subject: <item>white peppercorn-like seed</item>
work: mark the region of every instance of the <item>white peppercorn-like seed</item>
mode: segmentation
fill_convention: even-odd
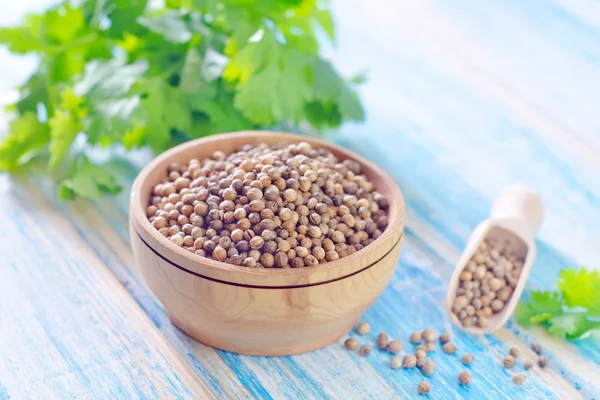
[[[391,358],[389,364],[392,369],[399,369],[402,365],[402,361],[399,356],[395,356]]]
[[[416,358],[419,359],[424,359],[426,357],[427,353],[425,349],[417,349],[415,353]]]
[[[345,348],[352,351],[357,349],[358,347],[358,340],[354,338],[348,338],[344,343]]]
[[[470,354],[465,354],[461,359],[462,363],[465,365],[470,365],[473,361],[473,355],[469,353]]]
[[[389,336],[385,333],[380,333],[378,336],[378,348],[383,350],[387,348],[389,341]]]
[[[416,332],[416,331],[411,334],[410,339],[411,343],[416,344],[420,343],[422,340],[422,336],[421,332]]]
[[[425,381],[421,381],[418,385],[417,387],[419,394],[421,394],[425,395],[431,392],[431,385],[429,382]]]
[[[396,340],[391,340],[388,345],[388,351],[394,354],[397,354],[401,352],[403,347],[402,341],[394,339]]]
[[[415,367],[417,362],[417,358],[415,355],[409,354],[403,357],[402,364],[403,367],[408,369],[413,368]]]
[[[509,355],[507,357],[506,355],[502,361],[502,363],[503,367],[508,369],[513,367],[515,364],[515,359],[513,356]]]
[[[540,356],[538,360],[538,366],[543,369],[544,368],[546,368],[548,364],[548,360],[547,357],[543,356]]]
[[[369,333],[371,328],[369,324],[366,322],[361,322],[357,325],[356,330],[356,332],[361,335],[365,335]]]
[[[515,385],[520,386],[526,379],[524,375],[522,374],[515,374],[514,376],[513,374],[512,380]]]
[[[512,357],[517,358],[518,358],[520,354],[520,350],[516,347],[511,347],[509,351],[509,353]]]
[[[443,345],[449,342],[450,341],[450,337],[448,333],[442,333],[441,335],[440,333],[439,340],[442,345]]]
[[[365,344],[361,346],[359,350],[359,354],[362,356],[367,356],[371,353],[371,349],[369,345]]]
[[[532,368],[533,366],[533,361],[529,360],[531,359],[527,359],[523,361],[523,364],[524,368],[528,370]]]
[[[444,353],[448,354],[452,354],[456,353],[457,349],[455,345],[453,343],[449,342],[443,346],[443,349]]]
[[[427,342],[432,342],[434,341],[436,337],[436,333],[433,329],[429,328],[426,329],[422,331],[422,338]]]
[[[458,378],[460,384],[463,385],[469,385],[471,381],[471,376],[470,372],[465,370],[460,372]]]
[[[422,366],[421,371],[424,376],[432,376],[434,372],[434,365],[429,363],[430,362],[426,362],[425,365]]]

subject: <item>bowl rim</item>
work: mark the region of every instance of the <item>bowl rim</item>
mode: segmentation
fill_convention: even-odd
[[[152,238],[163,248],[193,263],[203,267],[207,266],[218,271],[259,276],[283,276],[304,278],[314,272],[336,270],[352,258],[360,258],[370,253],[383,242],[391,239],[400,231],[399,237],[393,241],[389,251],[382,256],[375,263],[388,255],[400,242],[403,236],[405,207],[402,193],[392,178],[382,169],[374,163],[348,149],[328,141],[316,137],[283,132],[256,130],[222,133],[189,141],[174,147],[158,155],[141,170],[135,179],[131,189],[130,200],[130,221],[135,221],[145,234]],[[218,261],[205,257],[198,256],[181,247],[174,244],[153,227],[146,216],[145,205],[148,199],[142,199],[142,189],[149,174],[180,153],[209,143],[246,138],[256,139],[265,136],[278,137],[277,142],[283,142],[298,143],[304,141],[319,147],[323,147],[357,161],[378,176],[392,194],[389,199],[390,204],[388,218],[388,226],[379,238],[369,245],[351,255],[339,259],[314,266],[299,268],[251,268]],[[205,276],[181,267],[146,243],[140,232],[132,226],[133,232],[155,253],[173,265],[185,271],[201,277],[211,279]],[[332,280],[338,280],[359,273],[371,266],[363,267]],[[383,185],[375,185],[379,189]],[[303,285],[291,285],[295,287]]]

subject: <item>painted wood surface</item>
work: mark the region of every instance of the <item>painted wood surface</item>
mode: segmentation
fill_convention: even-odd
[[[374,327],[367,339],[373,343],[378,332],[384,331],[406,343],[411,331],[428,327],[452,332],[460,353],[449,358],[438,351],[433,357],[438,366],[433,377],[431,399],[475,399],[600,398],[600,343],[590,341],[569,343],[551,338],[539,330],[525,330],[511,323],[494,335],[476,339],[453,328],[444,311],[445,285],[473,227],[487,215],[491,201],[508,183],[525,183],[542,193],[548,213],[539,235],[538,256],[528,283],[528,288],[552,288],[560,268],[577,263],[599,269],[600,200],[600,115],[597,111],[600,93],[600,7],[592,0],[558,0],[453,2],[446,0],[412,0],[392,1],[338,0],[333,2],[337,17],[339,44],[330,52],[337,66],[350,74],[367,67],[370,81],[361,89],[369,112],[366,124],[348,127],[331,139],[375,161],[398,181],[407,202],[406,234],[400,262],[390,285],[363,317]],[[197,343],[172,326],[163,309],[140,279],[129,248],[127,217],[128,193],[97,202],[58,203],[52,183],[33,170],[32,175],[0,176],[0,358],[0,399],[107,398],[206,398],[210,394],[218,398],[416,398],[416,384],[423,378],[418,371],[392,371],[387,365],[390,355],[375,351],[366,359],[345,351],[339,343],[309,354],[278,358],[248,357],[215,350]],[[513,344],[531,356],[528,345],[541,342],[551,358],[551,369],[529,371],[525,385],[516,388],[499,362]],[[1,52],[0,93],[23,77],[31,60],[16,62]],[[473,382],[468,388],[458,387],[459,356],[466,352],[474,353]],[[138,168],[123,160],[116,167],[125,184],[131,184]]]

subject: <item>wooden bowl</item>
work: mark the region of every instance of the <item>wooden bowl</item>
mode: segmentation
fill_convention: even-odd
[[[212,136],[188,142],[163,153],[151,162],[140,172],[133,185],[130,204],[130,236],[136,263],[146,282],[164,306],[173,323],[190,336],[210,346],[242,354],[277,356],[307,352],[330,344],[349,332],[364,312],[379,296],[391,278],[399,257],[404,225],[404,202],[400,191],[392,179],[374,164],[347,150],[322,140],[298,135],[259,131],[249,131]],[[193,254],[172,243],[158,232],[146,218],[145,211],[152,187],[165,178],[168,164],[172,162],[184,163],[193,158],[204,158],[219,150],[229,153],[239,149],[243,144],[257,144],[296,143],[306,141],[316,148],[326,148],[342,160],[350,157],[362,164],[364,172],[377,188],[389,201],[389,225],[380,237],[370,245],[349,256],[317,266],[294,269],[252,269],[220,262]]]

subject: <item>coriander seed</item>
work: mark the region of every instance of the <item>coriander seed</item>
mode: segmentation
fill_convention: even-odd
[[[533,344],[531,347],[531,348],[537,355],[541,355],[542,353],[542,349],[540,345],[538,344]]]
[[[512,357],[517,358],[519,357],[520,352],[518,348],[516,347],[512,347],[511,349],[510,347],[509,353]]]
[[[443,349],[444,353],[449,354],[455,354],[457,350],[456,346],[453,343],[449,342],[443,346]]]
[[[395,356],[391,358],[389,364],[392,369],[398,369],[402,366],[402,362],[400,358],[401,357]]]
[[[411,343],[416,344],[417,344],[421,343],[422,339],[422,335],[421,332],[416,332],[416,331],[411,334],[410,339]]]
[[[450,341],[450,337],[448,333],[442,333],[441,335],[440,333],[439,340],[442,345],[443,345],[449,342]]]
[[[463,385],[469,385],[471,381],[471,376],[470,372],[465,370],[460,372],[458,378],[460,384]]]
[[[391,340],[388,345],[388,351],[394,354],[397,354],[401,352],[403,347],[402,341],[394,339],[396,340]]]
[[[409,368],[407,369],[413,368],[415,367],[417,362],[417,357],[414,355],[410,354],[403,357],[402,364],[404,368]]]
[[[473,362],[473,358],[474,358],[472,354],[465,354],[461,359],[462,363],[465,365],[469,365]]]
[[[515,359],[513,356],[509,355],[503,358],[505,359],[502,360],[502,364],[504,368],[508,369],[513,367],[515,364]]]
[[[371,328],[370,329],[370,325],[366,322],[361,322],[357,325],[356,330],[356,332],[360,335],[365,335],[369,333]]]
[[[527,359],[523,361],[523,364],[524,368],[528,370],[532,368],[533,366],[533,362],[529,359]]]
[[[348,338],[344,343],[345,348],[352,351],[356,350],[358,347],[358,340],[354,338]]]
[[[548,364],[548,360],[547,357],[543,356],[540,356],[538,360],[538,366],[543,369],[544,368],[546,368]]]
[[[421,371],[424,376],[432,376],[434,372],[434,365],[429,363],[430,362],[426,362],[425,365],[422,366]]]
[[[512,380],[515,385],[520,386],[524,382],[526,378],[525,377],[523,374],[515,374],[514,376],[513,374]]]
[[[428,342],[425,346],[425,351],[429,353],[435,351],[436,346],[434,342]]]
[[[425,381],[421,381],[418,385],[417,387],[419,394],[421,394],[425,395],[431,392],[431,385],[429,382]]]
[[[435,340],[436,336],[436,332],[432,329],[428,328],[429,329],[425,329],[422,333],[422,339],[423,339],[427,342],[432,342]]]
[[[386,333],[379,333],[378,338],[378,348],[382,350],[386,349],[388,347],[389,337]]]
[[[369,345],[365,344],[361,346],[359,350],[359,354],[362,356],[367,356],[371,353],[371,349]]]
[[[426,357],[427,353],[424,349],[417,349],[415,353],[415,355],[417,359],[421,359]]]

